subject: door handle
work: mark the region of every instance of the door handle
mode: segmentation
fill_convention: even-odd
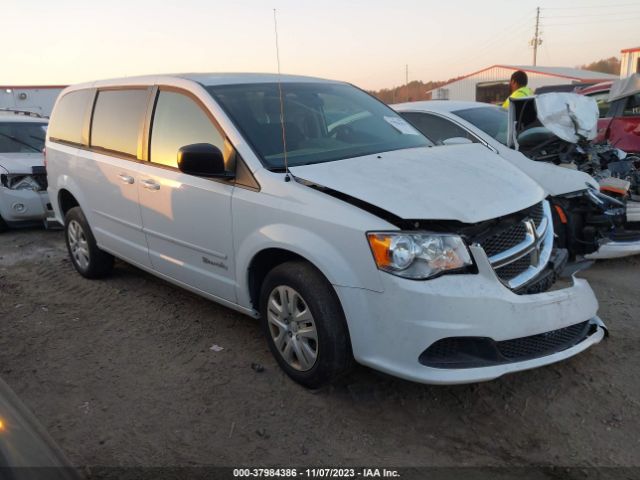
[[[134,182],[134,178],[131,176],[124,174],[120,174],[119,176],[122,181],[123,182],[127,184],[133,184]]]
[[[154,181],[152,180],[142,180],[141,182],[146,189],[151,190],[156,190],[156,191],[160,189],[160,185]]]

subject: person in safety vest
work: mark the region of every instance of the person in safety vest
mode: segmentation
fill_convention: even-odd
[[[528,80],[527,74],[523,71],[519,70],[512,74],[510,81],[510,89],[511,93],[501,106],[505,109],[509,109],[509,98],[520,98],[524,97],[533,96],[534,92],[527,86]]]

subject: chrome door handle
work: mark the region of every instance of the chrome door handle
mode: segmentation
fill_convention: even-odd
[[[122,181],[123,182],[129,184],[133,184],[134,182],[134,178],[131,176],[124,174],[120,174],[119,177]]]
[[[154,181],[152,180],[142,180],[141,182],[146,189],[151,190],[158,190],[160,189],[160,185]]]

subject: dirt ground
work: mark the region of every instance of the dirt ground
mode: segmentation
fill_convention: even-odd
[[[600,315],[610,328],[611,338],[568,361],[481,384],[449,387],[420,385],[387,377],[362,367],[336,385],[312,393],[285,378],[272,358],[256,321],[184,291],[120,262],[110,279],[89,282],[78,275],[68,261],[61,232],[29,230],[0,235],[0,374],[42,422],[73,464],[119,466],[228,465],[347,465],[429,466],[496,465],[640,466],[640,258],[602,262],[580,275],[589,279],[600,301]],[[252,368],[252,363],[264,365],[264,372]],[[221,351],[210,350],[213,344],[223,347]]]

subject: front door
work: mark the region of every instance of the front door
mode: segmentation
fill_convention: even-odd
[[[160,273],[201,291],[231,301],[235,301],[235,283],[231,215],[231,198],[234,186],[230,182],[192,176],[180,172],[177,167],[177,151],[183,146],[198,143],[209,143],[225,151],[225,138],[200,103],[189,94],[161,88],[158,93],[151,126],[149,149],[149,161],[140,177],[138,187],[142,219],[147,240],[152,267]]]

